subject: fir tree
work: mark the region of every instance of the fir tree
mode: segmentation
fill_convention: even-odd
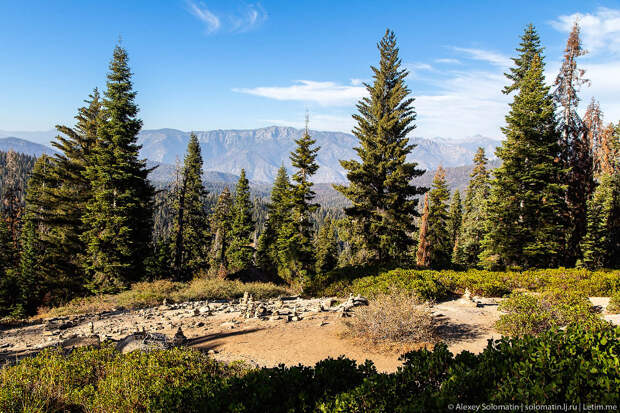
[[[7,315],[15,308],[16,302],[16,289],[13,264],[17,254],[13,244],[12,238],[4,217],[0,216],[0,244],[0,315]]]
[[[450,241],[451,251],[454,251],[457,239],[462,223],[462,218],[463,212],[460,194],[459,190],[455,190],[452,199],[450,206],[448,221],[448,231],[450,235]]]
[[[560,159],[566,171],[563,181],[567,184],[566,197],[566,202],[568,210],[568,227],[566,263],[572,265],[580,254],[579,243],[586,231],[586,220],[587,200],[593,189],[591,152],[586,127],[576,111],[580,100],[578,94],[581,86],[590,82],[584,78],[585,71],[577,67],[577,59],[587,53],[582,47],[579,24],[575,23],[568,39],[563,62],[555,83],[554,97],[558,106],[559,115],[560,149]]]
[[[429,201],[428,228],[426,236],[426,240],[429,246],[429,259],[430,267],[438,269],[448,268],[451,262],[452,250],[451,239],[452,235],[449,228],[449,220],[448,205],[450,194],[445,177],[445,171],[440,165],[434,178],[432,187],[429,193]]]
[[[113,292],[126,287],[128,283],[140,279],[144,274],[144,263],[148,255],[152,227],[154,190],[147,178],[149,171],[146,167],[146,161],[138,159],[140,147],[137,143],[137,137],[143,122],[137,118],[138,108],[134,101],[136,93],[132,88],[131,74],[126,51],[117,45],[111,62],[103,106],[103,115],[97,126],[98,139],[93,150],[92,163],[86,167],[86,176],[93,187],[93,196],[87,201],[87,211],[83,220],[86,229],[82,238],[87,247],[84,256],[85,268],[90,277],[87,287],[94,292]]]
[[[320,147],[315,147],[316,141],[310,137],[308,127],[308,119],[306,119],[306,126],[304,134],[300,139],[295,140],[296,148],[290,155],[292,166],[297,169],[292,178],[295,183],[290,190],[292,222],[294,228],[291,240],[293,256],[293,261],[297,263],[294,276],[302,280],[314,273],[315,261],[313,243],[313,226],[310,215],[318,208],[318,204],[313,203],[315,195],[312,186],[311,178],[319,168],[315,158]]]
[[[81,237],[85,229],[83,221],[87,203],[92,196],[91,185],[85,174],[86,168],[91,162],[91,156],[97,137],[97,127],[101,117],[101,98],[96,88],[86,101],[86,105],[78,110],[75,127],[61,126],[56,127],[60,134],[52,144],[59,152],[52,158],[37,161],[28,187],[27,202],[28,212],[39,227],[44,227],[45,231],[37,231],[39,240],[45,252],[41,265],[46,278],[53,280],[53,296],[59,295],[61,300],[69,299],[73,295],[79,295],[86,280],[82,266],[81,258],[85,245]]]
[[[227,257],[228,267],[231,272],[236,272],[246,270],[252,266],[254,253],[251,244],[254,231],[254,221],[252,215],[252,210],[253,206],[250,197],[249,182],[246,177],[245,170],[242,169],[236,188],[232,213],[232,217],[230,235],[230,245],[226,251]]]
[[[199,143],[196,135],[191,133],[184,164],[180,185],[177,186],[177,192],[173,206],[175,218],[174,232],[175,236],[173,249],[174,255],[174,272],[176,280],[188,280],[199,271],[207,267],[208,235],[208,219],[204,202],[207,193],[202,180],[203,162]]]
[[[429,206],[428,193],[426,193],[424,199],[424,204],[419,234],[419,238],[417,251],[416,256],[416,264],[421,267],[428,267],[430,264],[430,247],[427,236],[428,236],[429,226],[428,222],[429,216]]]
[[[228,264],[226,259],[230,243],[231,232],[233,212],[233,199],[227,186],[219,196],[213,213],[210,218],[211,224],[211,232],[213,235],[213,241],[211,245],[210,260],[210,268],[213,273],[223,276],[227,274],[227,268]]]
[[[335,268],[338,262],[338,242],[334,226],[330,218],[328,217],[320,229],[315,240],[316,256],[316,272],[322,274],[330,271]]]
[[[347,174],[349,186],[335,186],[353,205],[344,210],[357,227],[356,232],[363,238],[364,246],[372,255],[373,260],[404,260],[410,246],[415,244],[411,234],[415,232],[414,218],[418,217],[416,196],[424,193],[426,189],[417,187],[411,184],[412,179],[423,174],[422,170],[417,169],[417,164],[405,160],[415,146],[410,144],[406,135],[414,129],[415,112],[412,106],[413,100],[405,83],[408,71],[400,68],[401,63],[394,33],[388,29],[378,46],[380,54],[379,67],[372,67],[374,83],[365,85],[370,96],[362,99],[357,106],[359,113],[353,116],[357,123],[353,131],[361,145],[355,149],[361,160],[340,161]]]
[[[478,264],[478,257],[481,252],[481,243],[486,232],[485,228],[488,220],[486,204],[490,191],[490,174],[487,168],[487,159],[483,148],[478,148],[474,158],[474,167],[470,176],[470,180],[467,188],[465,196],[463,216],[461,229],[457,238],[457,244],[453,256],[453,261],[455,264],[467,267],[472,267]]]
[[[522,36],[520,46],[516,50],[519,54],[519,56],[511,59],[514,63],[514,67],[510,68],[510,72],[504,74],[512,83],[504,87],[503,92],[504,94],[508,94],[515,90],[519,89],[520,83],[529,69],[535,56],[542,56],[543,48],[540,43],[540,38],[535,28],[531,23],[527,25]]]
[[[23,213],[23,206],[20,197],[20,193],[24,191],[20,188],[19,169],[18,155],[15,151],[9,150],[6,155],[5,176],[2,188],[1,200],[4,217],[14,250],[18,250],[19,242],[20,219]]]
[[[287,173],[286,169],[283,165],[279,169],[271,191],[270,202],[267,206],[268,212],[268,217],[265,223],[264,230],[258,240],[257,253],[257,266],[267,272],[282,275],[281,269],[286,266],[290,255],[290,239],[281,239],[281,235],[284,227],[292,224],[291,205],[291,194],[292,188]],[[280,256],[287,257],[285,261],[280,261]]]
[[[501,266],[548,267],[557,266],[561,260],[564,243],[562,214],[564,210],[564,187],[560,184],[561,166],[557,161],[559,150],[553,102],[546,85],[540,60],[537,56],[532,62],[531,68],[521,82],[519,93],[515,96],[510,112],[506,117],[507,127],[503,128],[506,139],[495,153],[504,163],[495,170],[488,207],[490,225],[484,240],[481,259],[485,267]]]
[[[600,142],[596,145],[594,154],[595,174],[599,175],[604,174],[614,175],[620,172],[620,121],[616,127],[611,123],[603,129],[600,135]]]
[[[587,231],[582,243],[583,257],[583,264],[590,269],[603,268],[618,268],[620,264],[620,174],[603,174],[597,187],[592,197],[588,202]]]

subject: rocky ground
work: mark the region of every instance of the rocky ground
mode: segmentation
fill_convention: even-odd
[[[114,340],[119,350],[125,352],[138,349],[184,345],[202,349],[221,361],[243,360],[257,366],[294,365],[298,364],[311,365],[325,358],[343,355],[361,362],[370,358],[381,371],[393,371],[400,365],[399,352],[371,351],[357,343],[342,337],[342,320],[355,312],[355,307],[368,304],[364,297],[351,297],[346,300],[332,298],[304,299],[297,297],[284,297],[256,302],[247,294],[243,299],[232,301],[202,301],[173,304],[164,303],[160,306],[137,310],[119,310],[90,314],[39,320],[30,324],[0,331],[0,362],[10,362],[52,346],[61,346],[66,349],[86,345],[96,345],[105,340]],[[499,316],[496,299],[475,299],[467,296],[459,299],[439,303],[434,306],[434,314],[441,321],[440,334],[454,353],[464,350],[479,352],[486,346],[488,339],[500,337],[492,326]],[[609,299],[593,298],[593,303],[604,308]],[[618,316],[604,316],[620,325]]]

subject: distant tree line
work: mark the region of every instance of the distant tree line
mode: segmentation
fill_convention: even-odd
[[[290,156],[293,171],[279,170],[268,201],[251,196],[249,182],[243,169],[236,186],[209,193],[202,176],[204,166],[198,138],[192,133],[183,164],[178,167],[174,183],[156,189],[147,177],[151,171],[140,157],[137,136],[141,128],[126,50],[115,47],[103,96],[96,88],[78,111],[74,127],[58,126],[57,155],[35,159],[11,153],[0,156],[2,191],[2,219],[0,223],[0,314],[29,315],[42,305],[54,305],[82,295],[119,292],[138,280],[162,278],[184,281],[201,276],[280,280],[303,289],[315,276],[343,266],[376,264],[438,268],[523,268],[569,266],[618,267],[620,256],[620,143],[620,125],[604,125],[602,111],[594,100],[582,120],[576,112],[579,87],[587,82],[576,61],[583,53],[577,24],[570,35],[563,64],[552,91],[544,82],[542,46],[533,25],[525,29],[504,93],[514,95],[503,131],[506,138],[496,153],[503,164],[490,173],[485,152],[480,148],[473,159],[475,166],[462,200],[460,192],[450,193],[443,168],[438,168],[430,190],[411,183],[425,172],[406,159],[414,148],[406,137],[415,127],[414,100],[406,84],[407,70],[403,69],[394,33],[388,30],[378,45],[380,59],[366,88],[369,94],[358,102],[354,133],[359,142],[356,159],[340,161],[347,174],[348,184],[333,186],[351,203],[342,212],[319,207],[311,179],[317,170],[316,155],[319,150],[307,127]]]

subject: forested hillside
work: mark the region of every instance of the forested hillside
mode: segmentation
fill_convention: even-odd
[[[2,214],[0,232],[0,313],[17,316],[32,314],[42,305],[57,305],[81,296],[120,292],[141,280],[169,279],[186,282],[196,277],[268,279],[302,290],[311,288],[319,276],[354,266],[412,267],[440,269],[484,268],[489,270],[558,267],[617,268],[620,264],[620,223],[619,124],[603,123],[603,110],[592,100],[583,119],[575,111],[584,74],[576,62],[583,53],[577,24],[569,38],[564,62],[553,86],[545,84],[543,47],[533,25],[525,28],[504,92],[512,98],[496,162],[482,146],[471,156],[472,167],[440,167],[428,172],[415,158],[415,141],[409,139],[416,124],[413,93],[409,90],[394,33],[388,30],[378,45],[379,62],[353,117],[357,125],[347,138],[356,155],[333,150],[323,135],[310,129],[311,119],[306,119],[306,128],[287,144],[287,165],[276,168],[274,184],[251,184],[247,171],[256,165],[251,156],[233,159],[235,175],[220,173],[203,174],[206,160],[221,155],[214,147],[204,146],[199,134],[189,134],[183,159],[175,166],[157,165],[142,158],[147,140],[139,135],[142,128],[127,51],[119,45],[114,50],[103,92],[95,88],[75,116],[75,125],[59,126],[53,154],[34,158],[10,152],[1,154]],[[322,173],[325,156],[335,157],[345,179],[336,185],[314,184]]]

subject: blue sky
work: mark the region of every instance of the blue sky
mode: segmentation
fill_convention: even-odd
[[[552,82],[559,66],[568,32],[576,17],[581,21],[585,46],[591,51],[581,62],[593,84],[582,92],[584,109],[592,95],[598,98],[608,121],[620,121],[620,1],[443,1],[439,2],[369,1],[264,1],[260,2],[168,0],[164,1],[20,1],[0,0],[0,130],[48,130],[58,123],[71,123],[77,108],[95,86],[104,87],[108,63],[119,36],[129,53],[144,127],[200,130],[261,127],[273,124],[301,126],[308,108],[312,129],[350,131],[356,102],[365,92],[360,82],[370,79],[370,66],[378,61],[376,44],[388,26],[396,32],[403,62],[411,71],[408,82],[416,99],[418,118],[414,136],[460,138],[478,134],[498,138],[509,98],[499,93],[506,81],[503,75],[526,23],[535,23],[546,49],[547,77]]]

